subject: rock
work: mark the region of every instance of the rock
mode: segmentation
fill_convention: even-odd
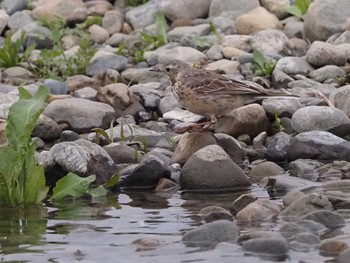
[[[5,29],[7,25],[9,20],[9,16],[4,10],[0,10],[0,33],[2,33],[4,29]]]
[[[209,16],[211,17],[220,16],[222,12],[228,11],[232,12],[230,16],[232,20],[235,20],[238,16],[247,12],[248,11],[260,6],[260,4],[258,0],[249,0],[242,2],[238,0],[212,0],[210,5]]]
[[[123,171],[121,171],[121,176],[119,181],[116,187],[119,188],[136,188],[143,189],[154,188],[158,183],[161,178],[166,178],[170,179],[171,172],[169,166],[165,164],[162,160],[154,155],[149,155],[144,157],[140,163],[134,169]]]
[[[217,206],[211,206],[201,209],[201,210],[199,213],[199,214],[204,220],[207,223],[219,220],[226,220],[233,221],[233,218],[230,212],[227,210],[221,207]]]
[[[289,242],[290,248],[297,251],[308,252],[315,249],[320,243],[320,238],[315,235],[311,233],[299,233],[295,235],[289,240]]]
[[[223,59],[222,48],[221,46],[217,44],[213,44],[207,51],[206,54],[209,60],[219,60]]]
[[[208,64],[205,68],[205,70],[216,71],[222,72],[226,74],[235,74],[239,73],[239,71],[240,63],[236,61],[232,61],[225,59],[221,59],[214,62]]]
[[[207,35],[211,32],[209,24],[199,24],[201,25],[191,26],[187,26],[177,27],[171,30],[167,33],[167,36],[170,41],[179,42],[184,38],[184,37],[189,36],[196,38],[200,37],[201,36]]]
[[[24,10],[22,11],[18,11],[14,13],[9,17],[8,22],[8,27],[14,31],[20,29],[26,25],[31,23],[34,22],[34,21],[29,10]]]
[[[41,114],[36,125],[33,130],[32,135],[34,137],[38,137],[44,140],[50,140],[59,138],[60,135],[62,131],[61,127],[53,120],[45,115]]]
[[[256,49],[265,54],[272,53],[278,54],[284,56],[288,56],[292,54],[291,46],[290,45],[289,40],[286,35],[282,32],[278,30],[274,29],[265,29],[266,30],[264,30],[254,33],[251,39],[251,45],[253,49]]]
[[[333,256],[337,256],[345,251],[349,249],[349,245],[345,242],[341,240],[333,239],[324,239],[326,240],[322,240],[322,241],[319,248],[320,252],[321,255],[335,257]]]
[[[302,21],[295,19],[297,20],[293,20],[287,21],[286,22],[284,26],[283,31],[288,38],[295,38],[295,39],[299,38],[299,39],[303,37],[303,34],[304,24]]]
[[[101,1],[97,0],[95,1],[90,1],[85,3],[86,7],[87,7],[88,11],[87,11],[90,16],[102,16],[110,10],[114,8],[113,7],[112,4],[107,1]]]
[[[235,242],[239,235],[239,230],[238,226],[234,223],[226,220],[220,220],[205,224],[187,232],[185,234],[181,240],[188,246],[198,246],[203,247],[212,246],[217,244],[221,242]]]
[[[68,87],[69,91],[73,92],[76,90],[86,87],[91,87],[93,88],[99,86],[95,79],[92,78],[84,75],[74,75],[76,76],[69,77],[68,76],[65,82],[65,83]]]
[[[73,142],[62,142],[54,145],[49,151],[43,164],[46,178],[46,184],[53,187],[59,179],[63,177],[69,172],[73,172],[82,177],[86,177],[92,174],[96,174],[96,179],[95,184],[99,185],[104,183],[112,177],[117,171],[117,167],[106,151],[98,145],[83,139],[80,139]]]
[[[267,161],[258,164],[252,167],[253,168],[249,171],[248,176],[250,180],[252,183],[256,183],[260,181],[263,177],[268,176],[273,176],[283,174],[285,173],[284,169],[272,162]]]
[[[304,159],[333,160],[349,160],[350,148],[350,144],[342,138],[336,136],[331,133],[324,131],[311,131],[307,132],[304,132],[297,135],[292,139],[287,154],[289,162],[298,159]]]
[[[123,20],[124,18],[124,14],[120,11],[117,9],[109,11],[107,11],[104,15],[102,21],[102,27],[107,30],[107,32],[111,35],[115,33],[119,33],[121,31],[122,27]]]
[[[311,212],[323,210],[329,210],[329,211],[333,210],[333,207],[326,196],[321,194],[308,194],[295,201],[284,210],[281,214],[282,217],[296,218],[300,218],[307,214]]]
[[[288,166],[290,173],[291,177],[292,176],[303,178],[312,181],[318,181],[319,179],[319,175],[321,174],[316,170],[324,164],[316,160],[306,159],[297,159],[297,160],[290,162]]]
[[[217,143],[216,139],[215,138],[211,133],[207,132],[193,132],[181,136],[181,137],[175,149],[173,157],[171,159],[170,163],[179,163],[182,167],[185,163],[194,153],[208,145],[216,145]]]
[[[18,11],[22,11],[22,10],[26,9],[26,1],[24,0],[3,0],[1,3],[1,9],[5,10],[8,15],[11,15]]]
[[[102,102],[106,103],[110,105],[114,108],[116,112],[116,116],[118,117],[126,115],[134,115],[137,111],[144,110],[143,106],[139,102],[137,98],[133,93],[131,89],[125,84],[121,83],[116,83],[114,84],[110,84],[99,88],[96,95],[96,100]]]
[[[273,231],[256,230],[252,230],[244,233],[238,238],[237,242],[241,245],[246,241],[253,239],[260,238],[272,238],[277,239],[275,238],[282,239],[283,239],[283,237],[280,233]]]
[[[100,44],[104,43],[109,37],[109,34],[107,30],[102,27],[98,25],[94,24],[95,25],[90,26],[88,30],[89,34],[89,38],[95,43]]]
[[[341,252],[337,258],[337,261],[335,262],[340,263],[347,263],[349,259],[350,255],[350,248],[347,249]]]
[[[63,131],[60,135],[60,140],[61,142],[70,141],[75,141],[79,139],[80,139],[79,134],[73,131],[69,130],[67,130]]]
[[[275,69],[278,69],[287,74],[291,76],[294,76],[300,74],[305,76],[314,71],[314,68],[307,62],[305,57],[284,57],[279,60],[278,60],[276,64]]]
[[[71,22],[80,22],[84,21],[87,17],[87,9],[82,0],[73,0],[68,2],[68,3],[64,0],[55,0],[49,1],[43,0],[39,0],[36,4],[35,8],[33,9],[32,14],[34,18],[46,18],[54,22],[59,17],[63,19],[68,23]]]
[[[115,119],[115,112],[113,108],[109,105],[102,103],[83,99],[73,98],[68,99],[56,100],[50,103],[46,108],[44,112],[45,115],[51,118],[58,123],[66,123],[70,129],[79,133],[90,132],[92,128],[100,128],[104,129],[110,126],[111,121]]]
[[[239,49],[243,51],[250,52],[252,51],[252,48],[250,43],[252,38],[252,36],[242,35],[226,35],[222,37],[221,47],[229,47]]]
[[[166,63],[172,61],[176,59],[181,60],[187,63],[191,64],[195,64],[200,62],[201,61],[206,59],[206,55],[205,55],[201,52],[195,49],[190,47],[178,46],[174,47],[166,45],[154,50],[156,51],[145,52],[144,56],[148,64],[153,65],[154,65],[158,63]]]
[[[3,74],[3,81],[6,83],[10,83],[13,85],[21,85],[24,83],[30,83],[28,84],[34,83],[34,77],[33,73],[26,69],[18,66],[14,66],[16,67],[9,67],[4,70],[2,74]]]
[[[161,12],[170,20],[172,21],[185,18],[186,19],[192,19],[206,17],[208,14],[211,1],[212,0],[206,0],[197,2],[195,1],[191,2],[191,1],[182,0],[176,1],[167,0],[161,2],[159,7]]]
[[[350,85],[346,85],[344,86],[334,90],[330,95],[329,98],[335,106],[337,108],[343,111],[349,118],[350,116]]]
[[[260,255],[269,256],[275,256],[273,257],[279,256],[277,257],[285,256],[288,254],[289,248],[288,242],[283,238],[254,238],[243,242],[243,249],[249,252]]]
[[[244,155],[244,151],[238,140],[226,134],[220,133],[219,133],[214,134],[214,135],[217,141],[217,144],[224,149],[224,150],[230,157],[235,163],[241,167],[243,167]]]
[[[236,218],[240,223],[247,224],[252,224],[252,223],[256,224],[272,220],[277,217],[280,213],[282,209],[281,210],[281,206],[269,200],[259,199],[257,199],[257,200],[249,204],[237,213]]]
[[[316,130],[327,131],[339,136],[344,136],[349,134],[350,120],[348,116],[342,111],[336,108],[332,108],[327,106],[308,106],[299,109],[293,114],[292,121],[292,126],[295,131],[299,133]]]
[[[145,146],[152,148],[153,147],[162,139],[164,139],[164,134],[162,133],[143,128],[139,126],[132,123],[124,122],[123,127],[120,125],[113,127],[113,130],[111,133],[110,129],[105,130],[107,134],[111,134],[112,133],[113,141],[132,141],[137,142],[141,144],[146,144]],[[95,134],[96,133],[90,133],[89,136],[90,141],[94,138]],[[124,134],[124,135],[122,139],[122,134]]]
[[[265,8],[270,12],[278,17],[279,19],[284,18],[287,16],[287,12],[285,11],[285,7],[290,5],[290,1],[288,0],[261,0],[261,5]]]
[[[112,159],[116,164],[125,163],[137,163],[139,160],[140,156],[137,157],[139,158],[135,158],[136,154],[134,153],[138,150],[131,147],[126,144],[122,143],[111,143],[103,147],[110,156]]]
[[[163,92],[161,89],[162,85],[158,82],[148,82],[150,83],[140,84],[134,85],[130,87],[131,91],[135,94],[139,96],[144,107],[149,108],[156,108],[158,105],[162,96],[163,96]]]
[[[252,137],[254,137],[260,133],[267,130],[269,126],[269,122],[266,116],[264,109],[260,105],[256,104],[251,104],[234,110],[230,113],[219,119],[215,126],[215,133],[223,133],[228,134],[234,137],[244,134],[248,134]]]
[[[279,231],[283,237],[289,240],[299,234],[308,233],[314,234],[315,236],[319,237],[325,234],[327,230],[323,225],[313,221],[304,220],[300,220],[295,223],[290,222],[282,224],[282,225],[279,230]]]
[[[299,99],[293,98],[277,98],[269,97],[271,98],[264,99],[262,103],[262,106],[269,117],[275,117],[275,114],[278,113],[278,118],[287,117],[291,118],[296,111],[302,107],[302,105]]]
[[[305,194],[302,192],[298,190],[292,190],[288,192],[288,193],[284,195],[283,200],[283,204],[286,208],[287,207],[292,203],[298,199],[304,196]]]
[[[343,217],[335,212],[325,210],[323,211],[317,211],[311,212],[305,215],[300,219],[305,220],[311,220],[319,223],[330,229],[335,229],[346,226],[346,223]]]
[[[134,29],[141,29],[149,25],[153,24],[156,20],[156,14],[159,10],[159,8],[156,2],[150,1],[149,1],[130,10],[125,14],[125,18],[127,22],[131,24]]]
[[[69,90],[66,84],[63,82],[53,79],[45,79],[43,83],[50,91],[52,94],[57,95],[62,94],[66,94],[70,91]]]
[[[238,34],[245,35],[249,35],[255,32],[266,29],[282,29],[282,25],[276,16],[268,12],[264,7],[258,7],[246,13],[241,15],[236,19],[235,24],[235,28]]]
[[[304,30],[305,38],[312,42],[316,40],[325,41],[329,37],[335,33],[342,32],[346,26],[347,20],[350,15],[349,1],[345,0],[322,0],[320,1],[315,1],[309,8],[304,18]]]
[[[99,74],[103,74],[105,72],[109,69],[113,69],[119,71],[121,71],[125,69],[127,64],[127,58],[123,56],[103,51],[98,51],[90,61],[90,63],[87,69],[86,68],[86,73],[87,75],[92,76]]]
[[[196,114],[193,113],[187,110],[184,110],[179,108],[175,108],[175,109],[168,111],[163,114],[163,118],[167,121],[176,120],[183,122],[191,123],[195,123],[203,119],[203,116]]]
[[[258,198],[257,196],[251,193],[249,194],[243,194],[236,199],[229,207],[229,212],[230,210],[231,214],[235,215],[247,206],[252,203],[256,201]]]
[[[342,68],[332,65],[327,65],[323,67],[313,71],[314,72],[310,72],[309,76],[313,79],[318,82],[324,82],[328,80],[332,80],[335,81],[339,79],[339,78],[343,78],[346,77],[346,73]]]
[[[276,88],[277,89],[285,89],[287,88],[289,83],[295,80],[289,76],[282,71],[278,69],[275,69],[272,74],[272,86]]]
[[[226,189],[249,186],[250,183],[247,177],[239,166],[233,162],[221,147],[216,145],[209,145],[197,151],[188,159],[183,167],[180,179],[180,185],[182,189],[192,190],[195,189],[210,189],[215,190]]]
[[[97,92],[95,89],[89,87],[85,87],[87,88],[84,88],[74,91],[73,94],[74,97],[79,98],[91,100],[95,100],[95,99]]]
[[[306,60],[312,65],[316,67],[322,67],[328,65],[344,66],[347,61],[347,58],[344,51],[340,48],[334,45],[327,43],[319,41],[314,41],[311,45],[309,49],[306,54]]]
[[[166,178],[161,178],[158,182],[158,183],[154,191],[159,193],[160,192],[166,192],[171,191],[175,189],[178,189],[178,184],[174,182],[173,181]]]

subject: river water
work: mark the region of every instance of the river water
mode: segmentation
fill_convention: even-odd
[[[226,262],[248,263],[267,262],[299,262],[303,260],[308,263],[332,262],[332,258],[326,258],[319,255],[317,250],[306,253],[290,251],[288,258],[279,259],[263,258],[253,255],[248,255],[236,244],[222,243],[211,249],[205,249],[186,247],[181,241],[182,236],[186,231],[203,223],[197,213],[203,208],[210,205],[218,205],[226,208],[243,192],[235,193],[213,194],[185,194],[175,191],[171,193],[135,192],[118,194],[118,204],[114,198],[93,200],[89,199],[67,200],[59,203],[49,204],[40,209],[13,210],[3,209],[0,214],[0,240],[1,262],[131,262],[213,262],[217,263]],[[274,230],[278,228],[280,222],[276,221],[252,226],[241,226],[241,233],[254,229]],[[258,188],[251,190],[261,198],[270,198],[266,192]]]

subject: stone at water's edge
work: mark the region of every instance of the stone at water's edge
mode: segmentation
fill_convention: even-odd
[[[299,134],[292,139],[287,154],[289,162],[298,159],[304,159],[333,160],[350,160],[350,143],[343,139],[331,133],[324,131],[310,131],[308,132],[304,132]]]
[[[221,242],[235,242],[239,235],[239,227],[233,222],[226,220],[220,220],[205,224],[187,232],[185,234],[181,240],[188,246],[194,246],[203,247],[212,246],[217,244]]]
[[[217,190],[228,189],[238,187],[247,187],[251,185],[248,178],[240,167],[235,163],[231,159],[221,147],[217,145],[209,145],[194,153],[187,161],[183,167],[181,176],[180,177],[180,185],[182,189],[191,190],[197,189],[208,190]]]

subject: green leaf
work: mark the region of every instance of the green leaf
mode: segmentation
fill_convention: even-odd
[[[96,136],[100,135],[104,137],[109,143],[112,143],[113,142],[113,138],[108,137],[110,136],[106,133],[106,131],[100,128],[93,128],[92,131],[96,133]]]
[[[6,132],[7,137],[9,146],[15,150],[19,150],[21,148],[26,148],[31,139],[31,133],[35,126],[40,115],[46,107],[48,98],[49,98],[50,94],[47,88],[43,86],[40,86],[35,96],[32,98],[28,91],[27,91],[20,86],[19,91],[20,100],[13,104],[10,108],[7,121]]]
[[[90,189],[86,191],[88,192],[85,192],[95,198],[97,198],[102,197],[107,195],[108,191],[103,185],[98,186],[100,187],[95,188],[90,190]]]
[[[312,0],[296,0],[295,3],[295,7],[300,11],[301,15],[307,14],[306,13],[308,9],[310,4],[311,4]]]
[[[119,181],[119,174],[117,173],[113,175],[104,185],[105,188],[111,188],[115,186]]]
[[[156,14],[156,25],[158,33],[159,34],[162,36],[164,43],[168,43],[167,36],[167,34],[166,34],[169,27],[165,18],[163,14],[159,10]]]
[[[60,200],[64,198],[69,196],[77,198],[83,196],[87,191],[90,185],[94,180],[95,182],[96,177],[95,175],[91,175],[87,177],[83,178],[73,173],[68,173],[68,174],[57,182],[56,185],[53,190],[53,194],[50,200]]]
[[[285,9],[288,13],[294,16],[301,18],[303,17],[302,12],[295,6],[286,6]]]

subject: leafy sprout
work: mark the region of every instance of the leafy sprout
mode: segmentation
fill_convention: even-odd
[[[288,6],[285,7],[285,10],[290,14],[299,18],[303,20],[305,14],[306,14],[309,7],[312,2],[312,0],[295,0],[295,1],[294,5]]]
[[[254,66],[255,66],[254,74],[258,76],[266,76],[270,77],[272,74],[274,70],[276,65],[276,61],[272,59],[267,59],[260,51],[256,50],[254,50],[253,55]]]

